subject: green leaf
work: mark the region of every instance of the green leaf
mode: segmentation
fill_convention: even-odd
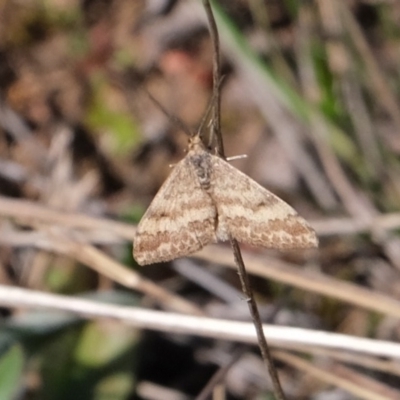
[[[12,346],[9,350],[0,357],[0,399],[4,400],[13,399],[17,392],[20,387],[21,378],[23,370],[24,364],[24,355],[21,346],[16,344]]]
[[[121,111],[107,103],[106,99],[112,96],[112,89],[104,77],[100,73],[92,79],[92,98],[91,103],[87,111],[86,122],[92,129],[96,130],[107,131],[110,139],[110,142],[113,152],[120,155],[124,155],[128,153],[137,141],[139,137],[138,128],[131,115],[127,112]]]

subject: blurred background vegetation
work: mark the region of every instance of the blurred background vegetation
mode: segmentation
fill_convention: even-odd
[[[258,249],[246,249],[263,262],[265,254],[293,266],[291,275],[330,277],[327,284],[311,290],[278,277],[274,281],[252,276],[263,316],[270,322],[398,342],[400,333],[399,316],[378,308],[382,294],[395,302],[400,299],[400,102],[400,2],[393,0],[220,0],[213,2],[221,38],[223,73],[222,125],[227,155],[247,154],[248,158],[234,161],[235,165],[290,203],[315,226],[322,242],[319,251],[284,254]],[[56,0],[0,1],[0,193],[12,203],[0,204],[0,284],[147,308],[165,308],[150,295],[113,277],[114,270],[100,270],[92,258],[55,239],[67,235],[69,242],[79,237],[67,220],[38,220],[33,204],[60,211],[60,215],[87,215],[136,224],[173,165],[184,156],[187,139],[148,97],[146,89],[173,114],[195,130],[212,92],[212,52],[205,15],[200,0]],[[196,396],[218,368],[227,363],[235,346],[222,341],[143,331],[114,321],[86,321],[59,312],[5,307],[1,309],[0,342],[0,399],[182,399]],[[85,238],[111,259],[128,267],[124,273],[137,270],[143,277],[191,302],[210,316],[249,320],[235,271],[203,259],[201,278],[194,261],[184,260],[175,263],[137,268],[127,239],[113,240],[95,236],[96,225]],[[385,372],[367,364],[357,367],[308,354],[306,360],[333,375],[370,390],[374,399],[400,399],[399,363]],[[272,399],[255,349],[251,346],[224,378],[227,399]],[[337,400],[359,398],[348,390],[320,379],[310,372],[284,362],[278,366],[289,399]],[[355,291],[360,287],[368,289],[376,308],[358,304]],[[211,283],[216,279],[235,292],[236,302],[226,293],[216,292]],[[338,284],[346,280],[348,291]]]

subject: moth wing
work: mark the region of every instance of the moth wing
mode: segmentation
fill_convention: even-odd
[[[158,192],[139,223],[134,242],[133,253],[136,260],[140,265],[144,265],[159,262],[167,261],[190,254],[201,249],[207,244],[215,239],[216,210],[209,195],[202,190],[192,165],[185,157],[175,167]]]
[[[216,156],[212,156],[212,196],[217,207],[218,220],[217,237],[221,240],[227,240],[231,236],[240,242],[254,246],[280,249],[309,248],[318,246],[318,241],[315,232],[305,219],[300,216],[292,207],[221,158]]]

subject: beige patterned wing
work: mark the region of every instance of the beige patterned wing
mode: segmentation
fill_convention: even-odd
[[[199,182],[191,164],[184,158],[175,167],[156,195],[140,222],[137,229],[133,251],[134,257],[140,265],[144,265],[159,262],[167,261],[190,254],[200,249],[210,242],[215,240],[216,210],[209,195],[201,189]]]
[[[227,240],[231,236],[240,242],[260,247],[283,249],[305,248],[318,247],[318,240],[314,231],[305,219],[299,216],[295,210],[286,203],[224,160],[216,156],[212,156],[212,196],[217,208],[218,219],[217,236],[220,240]]]

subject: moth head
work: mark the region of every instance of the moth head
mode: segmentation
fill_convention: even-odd
[[[205,147],[199,135],[194,135],[189,139],[188,150],[191,151],[201,150],[205,150]]]

